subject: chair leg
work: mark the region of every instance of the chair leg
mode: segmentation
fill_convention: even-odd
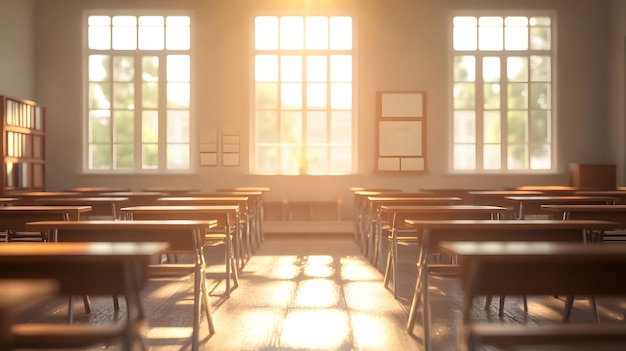
[[[573,295],[566,296],[566,297],[563,315],[563,322],[568,322],[570,317],[571,313],[573,307],[574,297]]]

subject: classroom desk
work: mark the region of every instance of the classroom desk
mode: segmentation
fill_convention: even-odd
[[[35,203],[41,205],[47,205],[64,206],[68,205],[81,206],[91,206],[92,210],[85,215],[90,219],[104,217],[103,219],[115,219],[119,217],[118,212],[120,208],[128,204],[130,199],[127,197],[114,197],[92,196],[88,196],[84,197],[72,197],[50,198],[39,198],[34,200]]]
[[[0,244],[0,279],[54,279],[59,283],[59,295],[125,295],[127,302],[127,315],[123,322],[114,321],[110,324],[49,324],[41,325],[32,323],[15,325],[13,329],[14,347],[28,349],[54,346],[59,349],[86,347],[94,343],[122,338],[124,350],[130,351],[135,341],[145,344],[141,330],[146,321],[141,292],[147,281],[147,267],[152,257],[161,253],[168,247],[166,243],[107,243],[20,243]],[[51,339],[50,334],[56,336]]]
[[[97,221],[44,221],[27,223],[27,229],[35,231],[48,231],[50,237],[59,242],[122,242],[126,241],[139,242],[164,242],[168,244],[168,252],[180,252],[191,253],[193,258],[192,269],[184,264],[151,265],[150,270],[159,271],[192,273],[194,277],[194,307],[192,340],[193,350],[197,350],[202,306],[203,304],[207,319],[210,335],[215,332],[209,297],[209,289],[206,284],[205,273],[206,265],[203,252],[205,230],[218,226],[216,220],[99,220]]]
[[[25,226],[26,222],[41,220],[65,220],[70,221],[79,220],[81,214],[91,211],[91,206],[40,206],[20,205],[18,206],[12,206],[0,207],[0,231],[6,231],[5,241],[10,241],[22,237],[33,238],[33,233],[27,233]],[[36,235],[38,240],[46,240],[45,236]]]
[[[384,220],[381,219],[381,207],[385,205],[391,206],[408,205],[451,205],[462,201],[460,197],[446,196],[433,196],[428,193],[404,193],[400,194],[367,195],[363,200],[366,207],[363,219],[367,224],[361,235],[366,235],[359,240],[365,243],[364,250],[364,255],[369,258],[372,263],[377,264],[377,255],[379,251],[379,247],[381,230],[381,224]]]
[[[100,193],[111,192],[131,192],[132,190],[131,188],[123,187],[75,187],[67,190],[69,192],[76,192],[81,194],[78,196],[91,196],[96,195]]]
[[[553,242],[574,242],[581,243],[585,242],[589,231],[602,231],[614,229],[621,225],[616,222],[589,220],[572,220],[568,221],[558,220],[438,220],[429,221],[407,219],[406,222],[423,234],[420,243],[416,286],[407,323],[406,331],[412,334],[418,308],[422,304],[422,324],[424,332],[424,344],[426,350],[430,350],[429,330],[430,326],[430,312],[428,288],[428,280],[429,270],[433,266],[429,261],[432,253],[441,252],[439,245],[442,241],[522,241]],[[452,264],[444,267],[451,268]]]
[[[158,192],[154,191],[150,192],[146,191],[133,191],[121,192],[108,192],[98,193],[97,196],[110,197],[125,197],[129,198],[129,202],[125,205],[128,207],[133,206],[138,206],[155,205],[155,201],[160,197],[168,196],[168,194],[163,192]]]
[[[593,343],[604,344],[609,340],[622,342],[626,341],[626,327],[620,323],[601,324],[595,323],[574,324],[566,323],[553,325],[541,324],[536,325],[520,324],[516,325],[474,324],[470,314],[472,304],[475,297],[485,295],[559,295],[624,296],[626,292],[626,281],[614,278],[622,275],[626,268],[626,247],[619,245],[585,245],[577,243],[531,242],[441,242],[441,248],[457,256],[461,271],[460,279],[464,297],[462,312],[463,327],[460,332],[459,349],[476,350],[484,343],[503,347],[517,345],[562,344],[566,343],[572,345]]]
[[[18,198],[16,197],[0,197],[0,206],[7,206],[17,202]]]
[[[541,209],[540,205],[547,204],[615,204],[619,199],[615,197],[603,196],[507,196],[506,199],[510,200],[517,210],[518,214],[518,219],[523,219],[528,215],[537,215],[546,214]]]
[[[231,290],[239,286],[239,266],[234,247],[232,237],[241,235],[237,231],[240,216],[239,205],[187,206],[182,205],[178,206],[152,205],[154,206],[144,206],[124,207],[120,211],[125,219],[129,220],[170,219],[217,220],[217,227],[205,234],[205,240],[223,240],[225,248],[225,265],[226,297],[230,297]]]
[[[619,199],[616,204],[626,204],[626,190],[614,189],[616,190],[583,190],[575,191],[574,195],[587,196],[605,196],[616,197]]]
[[[239,233],[235,238],[235,243],[236,256],[240,269],[250,259],[252,252],[251,236],[256,228],[253,222],[257,219],[252,209],[255,205],[251,197],[240,195],[233,195],[229,196],[225,193],[212,196],[197,196],[193,195],[185,196],[173,196],[157,198],[154,205],[176,206],[182,205],[197,206],[234,205],[239,205],[240,220],[236,223],[236,233]]]
[[[510,200],[505,198],[509,196],[539,196],[544,194],[540,191],[524,190],[483,190],[481,191],[472,191],[468,192],[468,195],[471,199],[471,203],[475,205],[484,205],[501,206],[509,208],[509,212],[505,216],[509,219],[517,219],[517,214],[513,205]]]
[[[35,205],[34,200],[41,198],[48,198],[55,197],[55,198],[62,197],[68,197],[81,196],[81,194],[77,192],[61,191],[33,191],[31,192],[27,192],[16,194],[15,197],[19,199],[13,202],[18,205]]]
[[[394,297],[397,297],[398,273],[398,242],[410,242],[417,243],[419,235],[417,229],[405,222],[406,219],[438,220],[461,219],[498,219],[500,214],[508,211],[506,207],[471,205],[445,205],[419,206],[399,205],[397,206],[384,204],[380,208],[377,227],[379,228],[378,237],[380,241],[376,247],[382,247],[383,230],[389,231],[389,246],[387,252],[387,256],[386,265],[384,269],[384,285],[387,289],[390,281],[393,281],[394,287]],[[382,262],[382,256],[378,259]]]
[[[45,279],[6,279],[0,281],[0,317],[0,351],[6,351],[10,350],[13,339],[11,328],[15,322],[15,318],[25,309],[36,304],[41,301],[56,294],[58,290],[58,285],[56,281]]]

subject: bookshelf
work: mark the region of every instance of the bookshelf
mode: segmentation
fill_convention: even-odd
[[[0,196],[13,195],[29,191],[40,191],[45,190],[45,108],[32,101],[4,96],[0,96],[0,116],[2,120],[2,131],[1,135],[3,150],[2,172],[0,172],[0,180],[2,185],[0,189]]]

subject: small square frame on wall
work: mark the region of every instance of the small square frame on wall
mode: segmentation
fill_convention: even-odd
[[[426,102],[426,93],[421,91],[377,92],[377,121],[378,125],[377,136],[377,172],[417,172],[421,173],[426,172]]]

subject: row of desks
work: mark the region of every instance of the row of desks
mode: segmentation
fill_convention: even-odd
[[[146,258],[164,252],[192,252],[193,264],[174,267],[170,265],[158,265],[159,272],[165,270],[170,274],[173,268],[186,269],[194,275],[194,317],[192,350],[197,350],[202,305],[208,320],[209,334],[215,332],[204,274],[205,265],[203,250],[205,243],[220,232],[226,244],[225,256],[227,271],[227,296],[231,289],[231,274],[234,281],[234,287],[238,285],[237,273],[238,265],[233,255],[235,251],[232,246],[231,235],[239,243],[243,239],[241,226],[244,222],[239,215],[239,204],[233,205],[214,205],[194,206],[172,205],[133,207],[125,207],[120,210],[125,220],[100,220],[94,221],[78,220],[90,211],[92,206],[61,206],[57,205],[0,207],[0,224],[11,232],[23,231],[46,233],[50,243],[13,243],[0,245],[0,256],[6,256],[2,264],[1,278],[22,278],[25,271],[8,269],[9,261],[15,258],[20,265],[29,260],[26,256],[16,259],[21,247],[25,249],[35,244],[40,249],[33,251],[45,256],[50,252],[59,257],[65,248],[65,257],[69,262],[75,259],[88,259],[87,253],[93,254],[98,261],[116,261],[102,255],[105,249],[114,249],[120,254],[115,257],[126,262],[136,262],[129,257],[121,258],[133,247],[144,247],[151,243],[163,243],[162,246],[152,246],[153,251],[139,256]],[[47,260],[33,260],[29,259],[40,268],[40,274],[26,273],[28,277],[41,278],[50,277],[61,282],[59,292],[66,294],[124,295],[127,299],[133,299],[129,308],[133,306],[133,300],[140,307],[139,291],[148,272],[140,267],[131,267],[115,269],[92,268],[76,261],[75,267],[80,267],[80,274],[73,275],[71,270],[61,276],[57,266],[46,264]],[[130,280],[136,282],[134,291],[112,288]],[[89,285],[84,275],[99,277],[108,284]],[[190,217],[195,215],[197,219],[179,220],[163,220],[164,216],[168,218]],[[17,331],[14,336],[18,345],[33,345],[24,343]],[[125,349],[130,350],[131,339],[125,339]],[[256,224],[249,224],[253,231],[262,229]],[[140,275],[131,277],[125,274],[125,270]],[[67,339],[85,340],[67,335]],[[20,272],[14,277],[6,272]],[[82,254],[75,254],[79,249],[84,250]],[[143,219],[151,216],[158,219]],[[129,337],[137,334],[126,333]],[[118,283],[111,284],[116,278]],[[70,346],[66,343],[59,347]],[[107,275],[103,272],[115,272]]]

